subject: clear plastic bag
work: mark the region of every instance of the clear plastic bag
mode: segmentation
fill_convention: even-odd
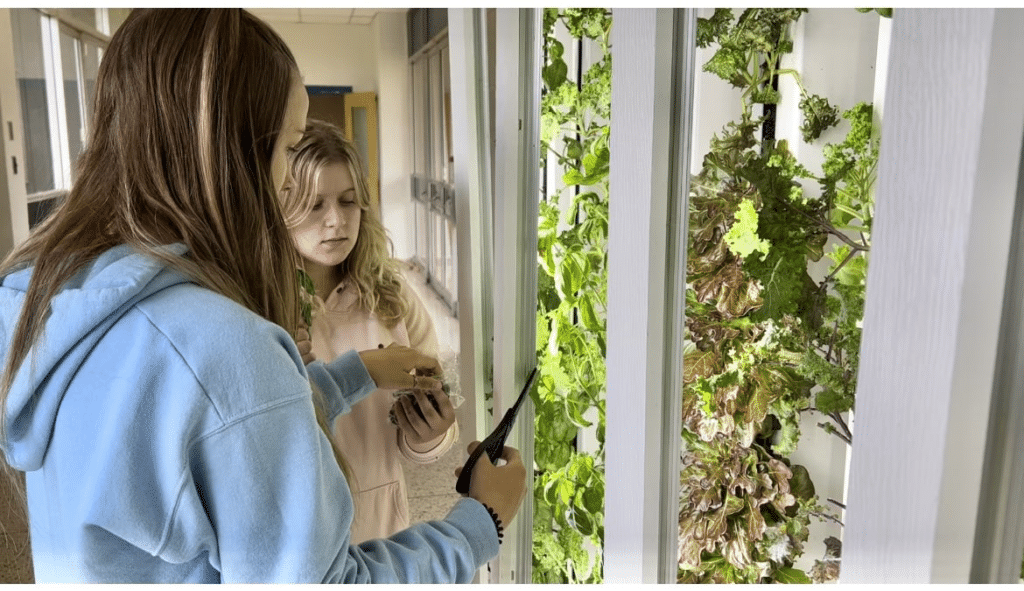
[[[464,401],[464,397],[460,394],[459,381],[459,362],[457,354],[452,353],[441,357],[439,361],[442,372],[440,378],[442,385],[442,391],[448,396],[453,408],[459,408]],[[411,396],[414,408],[419,412],[419,406],[414,396],[414,389],[401,389],[393,392],[393,396],[396,401],[403,396]],[[393,407],[389,412],[389,420],[393,426],[398,424]],[[435,410],[440,411],[439,405],[434,398],[433,392],[428,392],[428,397],[435,406]]]

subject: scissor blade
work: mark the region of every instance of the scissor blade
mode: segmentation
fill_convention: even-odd
[[[515,412],[525,399],[526,395],[531,389],[536,377],[537,371],[537,366],[532,371],[524,387],[516,401],[511,408]]]

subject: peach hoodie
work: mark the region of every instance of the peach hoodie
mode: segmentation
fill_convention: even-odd
[[[337,418],[333,427],[333,438],[352,468],[355,482],[350,482],[355,505],[355,518],[352,526],[351,543],[356,544],[366,540],[389,536],[409,526],[408,494],[399,454],[414,462],[424,464],[435,461],[452,447],[459,437],[458,422],[423,451],[414,450],[399,429],[390,422],[389,413],[394,401],[392,390],[378,389],[354,406],[351,412]],[[438,343],[434,326],[422,301],[400,275],[401,288],[411,307],[404,320],[389,329],[358,303],[356,289],[348,289],[344,280],[331,291],[319,313],[315,314],[310,332],[314,354],[326,362],[352,349],[359,351],[395,344],[413,347],[425,354],[437,357]]]

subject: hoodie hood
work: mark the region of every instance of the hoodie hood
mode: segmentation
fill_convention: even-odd
[[[40,336],[17,371],[4,408],[5,428],[0,447],[10,465],[23,472],[40,469],[50,441],[57,413],[67,387],[82,363],[105,332],[138,302],[168,287],[187,282],[186,278],[160,261],[122,245],[105,252],[68,281],[51,301],[50,312]],[[29,267],[5,276],[0,283],[0,364],[0,373],[5,368],[33,269]],[[161,247],[165,253],[181,256],[188,250],[182,243]]]

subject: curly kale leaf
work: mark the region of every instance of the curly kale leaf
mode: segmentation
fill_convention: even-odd
[[[706,48],[712,43],[718,40],[728,29],[733,17],[731,8],[716,8],[713,15],[709,18],[697,18],[697,46],[700,48]]]
[[[802,97],[799,103],[799,107],[803,115],[803,121],[800,128],[804,141],[809,143],[820,137],[821,133],[839,122],[839,116],[838,109],[830,104],[827,99],[818,95],[808,94]]]
[[[781,93],[770,86],[764,86],[756,89],[751,96],[751,101],[754,103],[767,104],[778,104],[781,99]]]
[[[563,13],[562,18],[570,34],[576,38],[600,39],[610,31],[611,21],[605,8],[566,8]]]
[[[838,184],[844,181],[861,159],[872,163],[877,160],[878,138],[873,136],[872,105],[868,103],[859,103],[841,115],[850,122],[851,128],[844,140],[838,144],[826,144],[823,149],[824,161],[822,165],[823,177],[821,182],[823,197],[829,200],[833,199],[836,193]]]
[[[717,41],[719,48],[709,61],[704,65],[704,71],[713,73],[734,86],[742,88],[761,78],[761,63],[768,57],[792,51],[792,43],[788,36],[789,25],[797,20],[807,9],[748,9],[741,14],[734,25],[730,26],[732,18],[731,10],[719,8],[711,19],[698,19],[698,43],[700,47],[706,47]],[[778,101],[777,93],[769,89],[759,91],[753,102],[774,103]]]
[[[736,87],[742,88],[746,86],[749,75],[747,71],[748,57],[746,52],[738,48],[724,45],[702,66],[705,72],[712,73]]]

